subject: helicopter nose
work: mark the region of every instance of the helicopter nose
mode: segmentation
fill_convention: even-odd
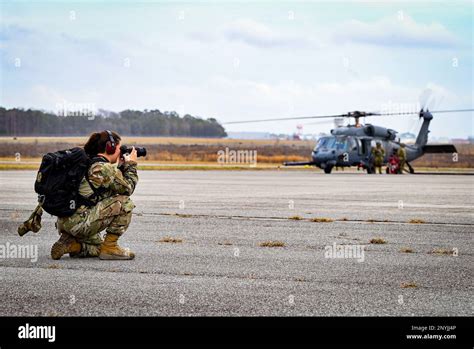
[[[335,152],[334,150],[332,151],[319,151],[313,152],[313,158],[319,162],[324,162],[335,159]]]

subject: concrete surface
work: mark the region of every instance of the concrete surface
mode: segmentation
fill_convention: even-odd
[[[49,256],[50,247],[57,237],[52,216],[43,215],[43,230],[19,238],[15,230],[35,206],[34,171],[0,171],[0,245],[38,246],[38,260],[5,258],[0,259],[0,315],[66,316],[73,315],[351,315],[432,315],[436,316],[473,315],[473,286],[474,176],[424,175],[382,176],[348,173],[326,175],[316,171],[141,171],[138,188],[132,198],[137,206],[130,229],[121,240],[122,245],[130,247],[138,255],[134,261],[101,261],[97,259],[71,259],[67,256],[55,262]],[[335,244],[364,246],[364,260],[359,262],[356,258],[325,258],[325,247]],[[259,247],[265,241],[281,241],[284,247]],[[335,221],[326,223],[311,222],[310,218],[328,218]],[[159,242],[165,237],[183,239],[180,243]],[[386,244],[370,244],[372,238],[383,238]],[[424,224],[407,223],[412,219],[422,219]],[[401,252],[411,248],[412,253]]]

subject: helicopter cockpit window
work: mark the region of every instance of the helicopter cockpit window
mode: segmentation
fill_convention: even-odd
[[[335,140],[335,137],[322,137],[324,138],[320,138],[315,148],[315,150],[317,150],[323,148],[333,148]]]
[[[331,149],[341,150],[344,151],[348,150],[348,142],[347,137],[324,137],[319,140],[319,141],[315,148],[316,151],[322,148]]]
[[[337,149],[335,150],[341,150],[343,151],[347,150],[347,138],[336,138],[335,145],[333,146]]]

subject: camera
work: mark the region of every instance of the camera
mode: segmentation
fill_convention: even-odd
[[[125,145],[122,145],[120,148],[120,152],[122,157],[125,154],[129,154],[131,153],[133,148]],[[143,157],[147,155],[147,153],[146,148],[142,147],[135,147],[135,149],[137,152],[137,157]]]

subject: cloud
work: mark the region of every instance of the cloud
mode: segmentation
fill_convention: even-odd
[[[269,27],[259,22],[249,19],[240,19],[227,26],[224,30],[224,37],[229,41],[236,41],[244,43],[251,46],[263,48],[281,47],[288,48],[318,48],[319,44],[313,39],[303,36],[283,34],[273,30]]]
[[[281,81],[277,83],[272,83],[247,80],[233,80],[222,77],[213,79],[211,85],[218,91],[224,91],[228,94],[240,96],[240,101],[248,101],[250,105],[254,105],[252,109],[263,107],[262,110],[268,110],[283,116],[287,116],[291,104],[296,114],[313,114],[321,112],[326,113],[343,112],[355,109],[379,109],[381,105],[391,100],[416,101],[420,89],[393,84],[387,76],[375,76],[362,80],[356,80],[345,82],[316,82],[305,84],[292,81]]]
[[[409,16],[405,15],[402,18],[392,17],[385,18],[371,23],[367,23],[355,20],[350,21],[342,25],[338,28],[333,36],[336,42],[351,43],[358,43],[381,46],[419,47],[430,48],[449,48],[460,44],[459,40],[441,24],[434,22],[428,24],[418,23]]]
[[[3,25],[0,31],[0,41],[19,40],[21,40],[25,38],[34,33],[32,30],[26,27],[16,24],[5,24],[7,25]]]
[[[385,76],[373,76],[362,79],[344,82],[336,81],[301,83],[293,81],[280,81],[276,83],[251,80],[237,80],[220,77],[212,79],[207,92],[214,104],[214,114],[221,122],[317,115],[329,115],[357,110],[394,112],[419,110],[419,96],[424,88],[429,89],[437,98],[436,108],[443,109],[454,107],[469,106],[469,94],[462,96],[457,95],[444,86],[432,83],[418,86],[412,86],[396,83]],[[228,125],[229,131],[240,131],[251,130],[258,131],[287,132],[298,124],[303,124],[308,121],[288,121],[234,125]],[[402,132],[407,131],[417,125],[418,119],[417,115],[411,115],[400,117],[389,117],[367,118],[367,122],[395,129]],[[432,128],[434,135],[446,134],[446,129],[450,129],[451,134],[464,134],[463,126],[453,124],[452,119],[436,116],[436,121]],[[328,131],[328,125],[307,125],[304,129],[309,132],[317,132]],[[454,116],[456,121],[467,119],[467,115]]]
[[[354,110],[379,110],[391,103],[417,103],[421,91],[427,87],[443,96],[435,99],[436,108],[462,107],[471,105],[472,93],[467,76],[472,70],[469,64],[462,64],[447,78],[442,64],[451,69],[449,51],[442,52],[419,64],[414,60],[419,52],[405,47],[449,47],[459,42],[448,30],[439,24],[421,24],[406,16],[403,22],[390,18],[374,22],[320,23],[316,20],[309,23],[282,23],[267,13],[260,17],[273,18],[273,22],[259,22],[248,19],[235,20],[234,12],[227,15],[203,17],[201,26],[191,21],[180,22],[178,30],[164,19],[161,24],[166,31],[136,25],[132,31],[117,27],[112,31],[92,32],[89,26],[53,26],[49,29],[41,23],[20,18],[0,30],[0,52],[4,58],[0,65],[4,73],[2,103],[8,106],[44,108],[50,110],[63,100],[75,103],[93,103],[99,108],[121,110],[126,108],[170,110],[217,118],[221,121],[336,113]],[[297,123],[242,124],[240,130],[267,130],[289,132]],[[465,127],[452,122],[446,126],[439,117],[433,127],[441,134],[465,135]],[[381,59],[381,44],[392,48],[390,57]],[[21,69],[14,67],[15,57],[21,58]],[[460,62],[469,62],[470,56],[459,56]],[[342,42],[368,45],[363,47],[340,44]],[[402,124],[389,126],[402,131]],[[325,50],[317,50],[323,42]],[[236,130],[241,126],[235,125],[231,129]],[[386,123],[398,121],[393,118]]]

